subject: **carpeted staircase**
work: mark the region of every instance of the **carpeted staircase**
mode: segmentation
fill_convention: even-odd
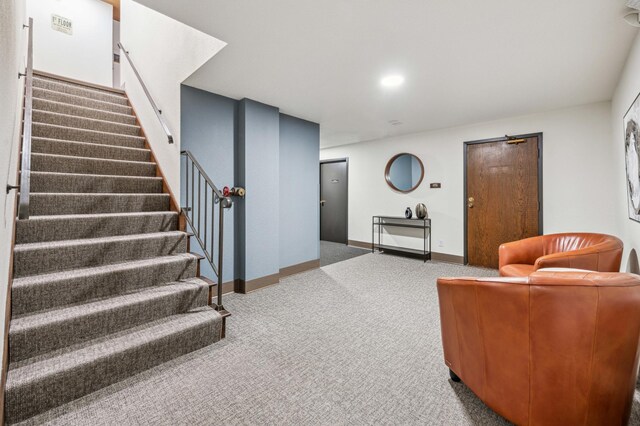
[[[179,230],[179,216],[169,194],[163,192],[163,180],[124,92],[98,88],[34,73],[30,218],[16,223],[9,343],[9,363],[5,399],[5,419],[11,423],[20,421],[85,395],[164,362],[218,341],[221,337],[223,320],[220,314],[208,306],[211,281],[198,276],[200,256],[189,254],[189,235]]]

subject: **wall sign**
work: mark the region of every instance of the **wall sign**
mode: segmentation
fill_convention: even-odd
[[[53,14],[51,16],[51,25],[54,30],[62,32],[69,35],[72,35],[72,22],[70,19]]]

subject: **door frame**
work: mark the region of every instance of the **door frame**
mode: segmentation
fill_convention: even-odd
[[[347,188],[347,216],[345,221],[346,225],[346,241],[345,245],[349,245],[349,157],[344,157],[342,158],[337,158],[321,160],[319,162],[319,198],[318,203],[320,202],[321,193],[322,179],[321,181],[322,173],[321,168],[322,164],[344,162],[346,163],[346,172],[347,178],[346,182]],[[321,240],[321,210],[319,216],[319,240]],[[319,210],[322,207],[318,204]]]
[[[543,132],[523,134],[478,140],[464,142],[463,157],[463,199],[464,221],[464,265],[468,264],[468,235],[467,180],[467,152],[470,145],[506,141],[512,138],[528,138],[537,137],[538,143],[538,157],[537,161],[538,169],[538,201],[539,205],[538,218],[538,235],[543,235],[543,144]]]

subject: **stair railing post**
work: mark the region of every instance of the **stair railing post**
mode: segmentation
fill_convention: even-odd
[[[219,206],[219,217],[218,252],[217,285],[217,310],[220,311],[224,310],[222,302],[223,271],[223,249],[224,227],[224,217],[225,199],[220,199],[218,204]]]

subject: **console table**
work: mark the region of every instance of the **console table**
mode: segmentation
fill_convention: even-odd
[[[431,259],[431,219],[422,219],[388,216],[372,216],[372,253],[377,249],[382,252],[386,250],[406,253],[422,256],[425,262]],[[414,228],[422,230],[423,246],[422,250],[399,246],[382,244],[382,227]],[[377,228],[377,244],[375,239],[376,233]]]

